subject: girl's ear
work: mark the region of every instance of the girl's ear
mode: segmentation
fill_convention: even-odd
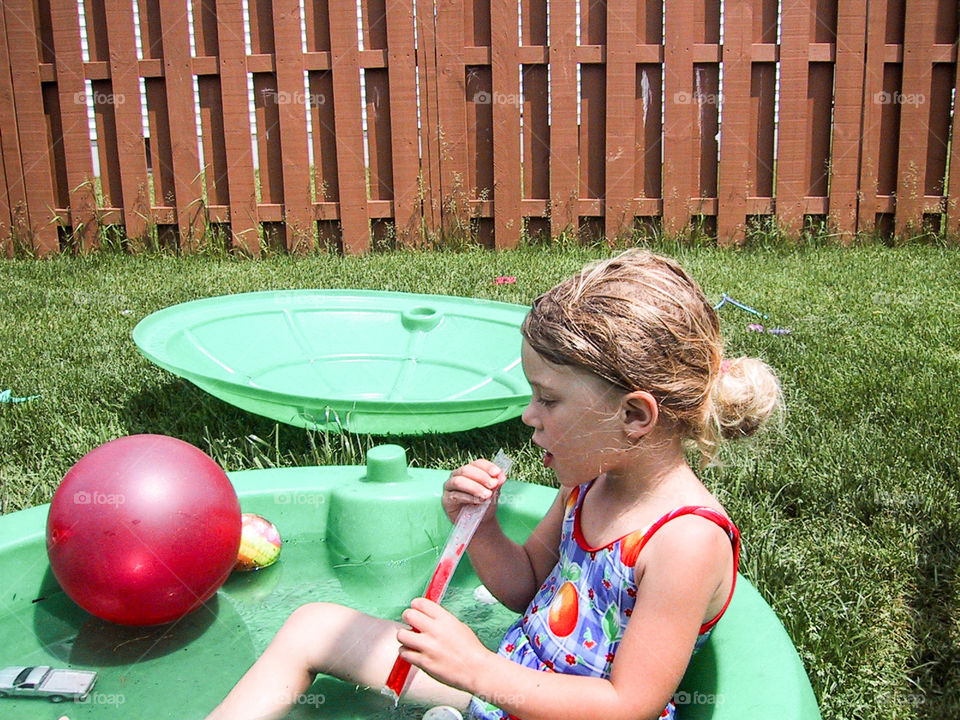
[[[659,406],[653,395],[646,391],[636,391],[624,395],[621,404],[621,410],[624,421],[624,428],[628,437],[638,440],[653,430],[659,420]]]

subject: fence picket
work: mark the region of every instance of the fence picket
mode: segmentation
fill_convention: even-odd
[[[334,108],[335,137],[337,150],[339,217],[342,230],[342,246],[345,253],[365,252],[370,246],[370,231],[366,169],[364,159],[364,142],[361,118],[360,69],[356,3],[349,0],[330,0],[329,27],[331,43],[332,84]]]
[[[469,199],[475,188],[469,185],[467,150],[466,106],[476,104],[473,96],[468,96],[466,86],[466,70],[463,58],[464,38],[464,2],[473,0],[436,0],[436,61],[437,135],[439,166],[441,225],[445,233],[452,233],[468,221],[470,212]]]
[[[315,243],[316,225],[311,194],[309,163],[304,161],[308,156],[308,142],[306,121],[309,101],[305,88],[303,54],[301,40],[301,21],[299,0],[285,0],[274,3],[273,38],[276,55],[277,81],[277,92],[276,100],[280,135],[279,139],[282,162],[282,178],[284,215],[287,249],[293,251],[311,249]]]
[[[636,121],[633,115],[637,73],[636,55],[637,51],[637,0],[609,0],[607,4],[606,46],[606,89],[605,106],[606,114],[604,212],[606,237],[610,240],[632,233],[634,224],[634,193],[637,149],[635,141]]]
[[[781,228],[790,233],[798,233],[803,225],[809,173],[810,129],[808,122],[808,86],[810,74],[809,51],[809,36],[811,12],[809,0],[796,0],[783,6],[780,53],[781,85],[780,91],[778,145],[775,195],[776,217]]]
[[[9,115],[3,118],[5,127],[14,130],[9,135],[5,133],[4,143],[16,139],[18,150],[15,154],[5,152],[5,162],[9,156],[15,164],[7,164],[7,171],[19,172],[20,178],[8,178],[8,187],[16,188],[10,196],[13,230],[24,241],[29,241],[35,253],[41,256],[58,251],[59,244],[54,207],[54,183],[51,173],[50,145],[47,135],[47,125],[41,88],[39,58],[33,28],[37,26],[33,3],[28,0],[12,0],[3,6],[7,55],[12,94],[16,101],[5,107],[14,108],[15,121],[8,124],[14,118]],[[22,183],[22,191],[16,186]]]
[[[837,23],[833,150],[832,155],[829,212],[831,224],[836,228],[844,242],[848,242],[857,230],[857,200],[862,138],[862,110],[863,106],[865,47],[864,39],[867,28],[867,8],[863,3],[852,0],[839,0],[838,5],[838,19]]]
[[[216,0],[217,44],[220,72],[220,109],[223,119],[223,146],[227,161],[227,174],[229,198],[229,219],[233,246],[253,256],[260,255],[260,229],[253,161],[247,85],[247,55],[242,39],[244,35],[242,0]]]
[[[413,5],[385,1],[388,68],[389,108],[388,117],[392,155],[392,190],[394,226],[397,238],[403,245],[414,245],[419,241],[421,229],[421,197],[419,153],[418,148],[415,28],[413,14]]]
[[[98,230],[91,147],[87,123],[87,98],[83,72],[77,4],[66,0],[54,0],[50,6],[56,65],[56,75],[61,119],[62,157],[58,158],[64,165],[68,216],[65,222],[74,234],[78,246],[87,252],[96,247]]]
[[[492,94],[489,99],[492,107],[493,137],[493,165],[494,237],[497,249],[514,247],[519,243],[522,229],[521,208],[521,192],[522,188],[520,103],[518,3],[490,3]]]
[[[104,12],[110,19],[107,28],[107,38],[109,49],[110,93],[106,99],[107,104],[112,103],[116,149],[122,197],[123,223],[126,236],[136,244],[143,241],[147,233],[148,224],[153,222],[143,132],[143,121],[140,99],[140,72],[135,40],[132,6],[128,0],[104,0]]]
[[[756,150],[750,136],[750,115],[753,17],[751,0],[728,0],[726,5],[723,52],[724,83],[723,94],[723,125],[720,149],[717,214],[717,237],[720,244],[735,244],[745,240],[749,159]]]
[[[575,57],[576,46],[578,41],[576,32],[576,0],[551,0],[549,62],[551,113],[549,141],[550,145],[550,212],[551,234],[556,237],[567,231],[577,232],[579,216],[579,161],[577,115],[577,65]]]
[[[697,123],[695,112],[693,76],[694,72],[692,40],[693,35],[694,3],[690,0],[677,0],[665,15],[665,36],[671,39],[664,48],[663,171],[663,208],[662,225],[664,233],[675,234],[687,228],[690,218],[690,198],[697,182],[693,162],[694,129]]]

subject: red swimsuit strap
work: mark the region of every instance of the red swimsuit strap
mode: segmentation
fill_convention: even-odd
[[[736,578],[739,562],[740,540],[740,534],[738,529],[731,520],[714,509],[703,506],[682,506],[666,514],[656,521],[645,533],[640,545],[640,550],[661,527],[668,522],[678,517],[693,514],[704,518],[713,522],[725,530],[731,541],[733,549],[733,580],[729,594],[722,608],[714,618],[701,626],[698,634],[702,635],[713,627],[723,615],[731,602],[736,582]]]

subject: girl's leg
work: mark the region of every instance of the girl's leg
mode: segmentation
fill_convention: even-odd
[[[310,685],[318,673],[328,674],[378,691],[385,683],[399,646],[395,638],[400,623],[372,617],[351,608],[329,603],[311,603],[298,608],[286,621],[265,651],[207,720],[263,720],[284,717]],[[442,684],[415,668],[414,675],[405,698],[418,702],[466,708],[470,697],[468,693]]]

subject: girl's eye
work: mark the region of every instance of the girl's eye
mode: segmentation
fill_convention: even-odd
[[[553,399],[542,397],[538,397],[537,400],[542,406],[549,407],[555,405],[557,401]]]

